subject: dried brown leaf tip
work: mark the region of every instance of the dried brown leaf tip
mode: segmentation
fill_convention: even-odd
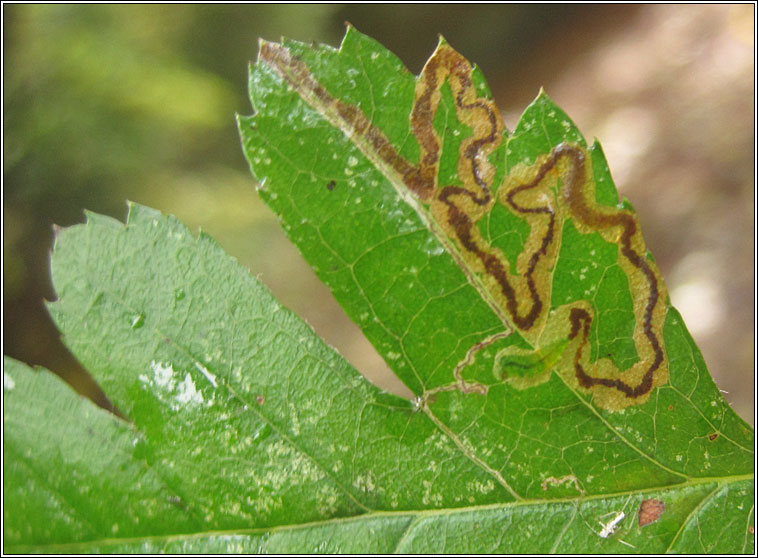
[[[641,502],[638,514],[639,526],[643,527],[656,521],[660,518],[665,509],[665,503],[656,499],[646,499]]]

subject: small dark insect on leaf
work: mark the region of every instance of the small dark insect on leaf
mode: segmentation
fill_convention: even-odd
[[[177,496],[173,495],[175,496],[169,496],[167,499],[168,503],[180,509],[185,510],[187,509],[186,503],[183,501],[181,497]]]
[[[333,191],[336,185],[336,184],[335,180],[332,180],[328,182],[326,186],[329,191]]]
[[[708,439],[711,441],[715,441],[718,437],[720,435],[716,432],[715,432],[708,435]]]

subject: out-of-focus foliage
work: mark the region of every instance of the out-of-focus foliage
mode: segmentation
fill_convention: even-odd
[[[64,226],[83,221],[83,208],[123,218],[128,198],[176,215],[193,228],[202,226],[272,288],[278,298],[308,320],[320,334],[366,373],[385,367],[285,238],[271,213],[258,201],[240,147],[233,115],[250,111],[244,87],[248,63],[257,56],[257,39],[278,40],[281,36],[338,45],[346,20],[384,44],[417,73],[434,48],[438,32],[485,71],[508,125],[542,87],[573,116],[588,136],[604,137],[615,179],[644,216],[646,237],[673,294],[680,283],[701,310],[712,309],[708,319],[688,318],[684,303],[675,301],[689,323],[710,324],[697,340],[715,377],[742,415],[751,415],[752,389],[736,389],[752,379],[752,237],[748,227],[752,214],[753,131],[742,105],[752,103],[753,6],[406,5],[7,5],[3,5],[4,45],[4,353],[28,362],[42,364],[72,380],[76,365],[62,346],[41,301],[54,296],[47,267],[53,223]],[[639,184],[657,197],[649,204],[632,186]],[[633,156],[656,162],[642,167]],[[719,371],[743,374],[729,379]],[[704,291],[714,304],[702,304]],[[720,343],[724,334],[737,343]]]
[[[333,6],[310,6],[295,8],[227,6],[4,6],[5,44],[4,182],[5,352],[25,360],[42,363],[70,378],[75,366],[63,351],[49,351],[57,340],[40,300],[54,297],[45,263],[52,240],[52,224],[66,225],[82,220],[84,207],[122,217],[126,198],[144,201],[169,209],[192,224],[211,228],[236,253],[245,253],[260,224],[256,220],[261,214],[239,145],[234,114],[247,106],[244,84],[248,61],[255,57],[258,36],[276,30],[311,34],[323,40]]]

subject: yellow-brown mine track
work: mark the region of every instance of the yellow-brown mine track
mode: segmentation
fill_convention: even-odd
[[[411,130],[421,149],[418,165],[402,157],[380,129],[373,125],[360,108],[338,100],[315,79],[305,63],[280,44],[261,42],[259,60],[280,75],[306,102],[338,128],[384,173],[404,200],[411,205],[459,265],[473,285],[510,331],[515,330],[535,349],[502,349],[495,363],[507,361],[509,355],[539,354],[543,348],[561,346],[559,353],[549,359],[550,369],[533,377],[503,378],[522,389],[547,380],[552,370],[557,371],[572,388],[592,391],[594,404],[611,411],[646,402],[653,388],[667,383],[669,369],[661,335],[667,307],[667,292],[655,263],[648,259],[638,220],[633,211],[597,205],[589,153],[579,144],[561,143],[529,165],[516,165],[498,188],[492,188],[496,169],[488,159],[503,139],[504,124],[492,100],[477,95],[469,62],[442,41],[417,80],[414,103],[410,116]],[[606,357],[590,363],[590,327],[595,313],[589,301],[578,301],[550,310],[553,273],[557,261],[563,226],[568,219],[583,234],[597,233],[619,248],[618,262],[629,281],[635,319],[633,338],[640,360],[628,370],[622,372]],[[442,141],[433,124],[444,83],[448,83],[454,99],[457,119],[473,131],[460,145],[457,171],[461,185],[438,185],[438,171]],[[477,224],[497,203],[528,222],[531,230],[514,267],[480,235]],[[457,368],[456,384],[465,385]]]

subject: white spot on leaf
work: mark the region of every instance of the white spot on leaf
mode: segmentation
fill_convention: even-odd
[[[192,379],[189,373],[187,373],[183,381],[178,384],[177,389],[176,401],[182,405],[186,405],[187,403],[202,404],[204,401],[202,394],[198,392]]]
[[[216,376],[208,371],[203,365],[198,362],[193,363],[197,369],[205,376],[214,388],[218,387],[216,380]]]
[[[374,491],[376,487],[375,481],[373,477],[373,473],[369,471],[366,474],[360,475],[354,480],[353,485],[355,488],[363,492],[369,493]]]
[[[173,368],[170,364],[166,366],[160,363],[151,360],[151,367],[153,371],[155,384],[159,387],[173,389],[173,385],[175,381],[173,378],[174,372]]]
[[[617,525],[623,520],[625,516],[625,512],[620,511],[609,521],[605,524],[603,524],[603,527],[599,534],[600,538],[606,538],[610,536],[616,529]]]

